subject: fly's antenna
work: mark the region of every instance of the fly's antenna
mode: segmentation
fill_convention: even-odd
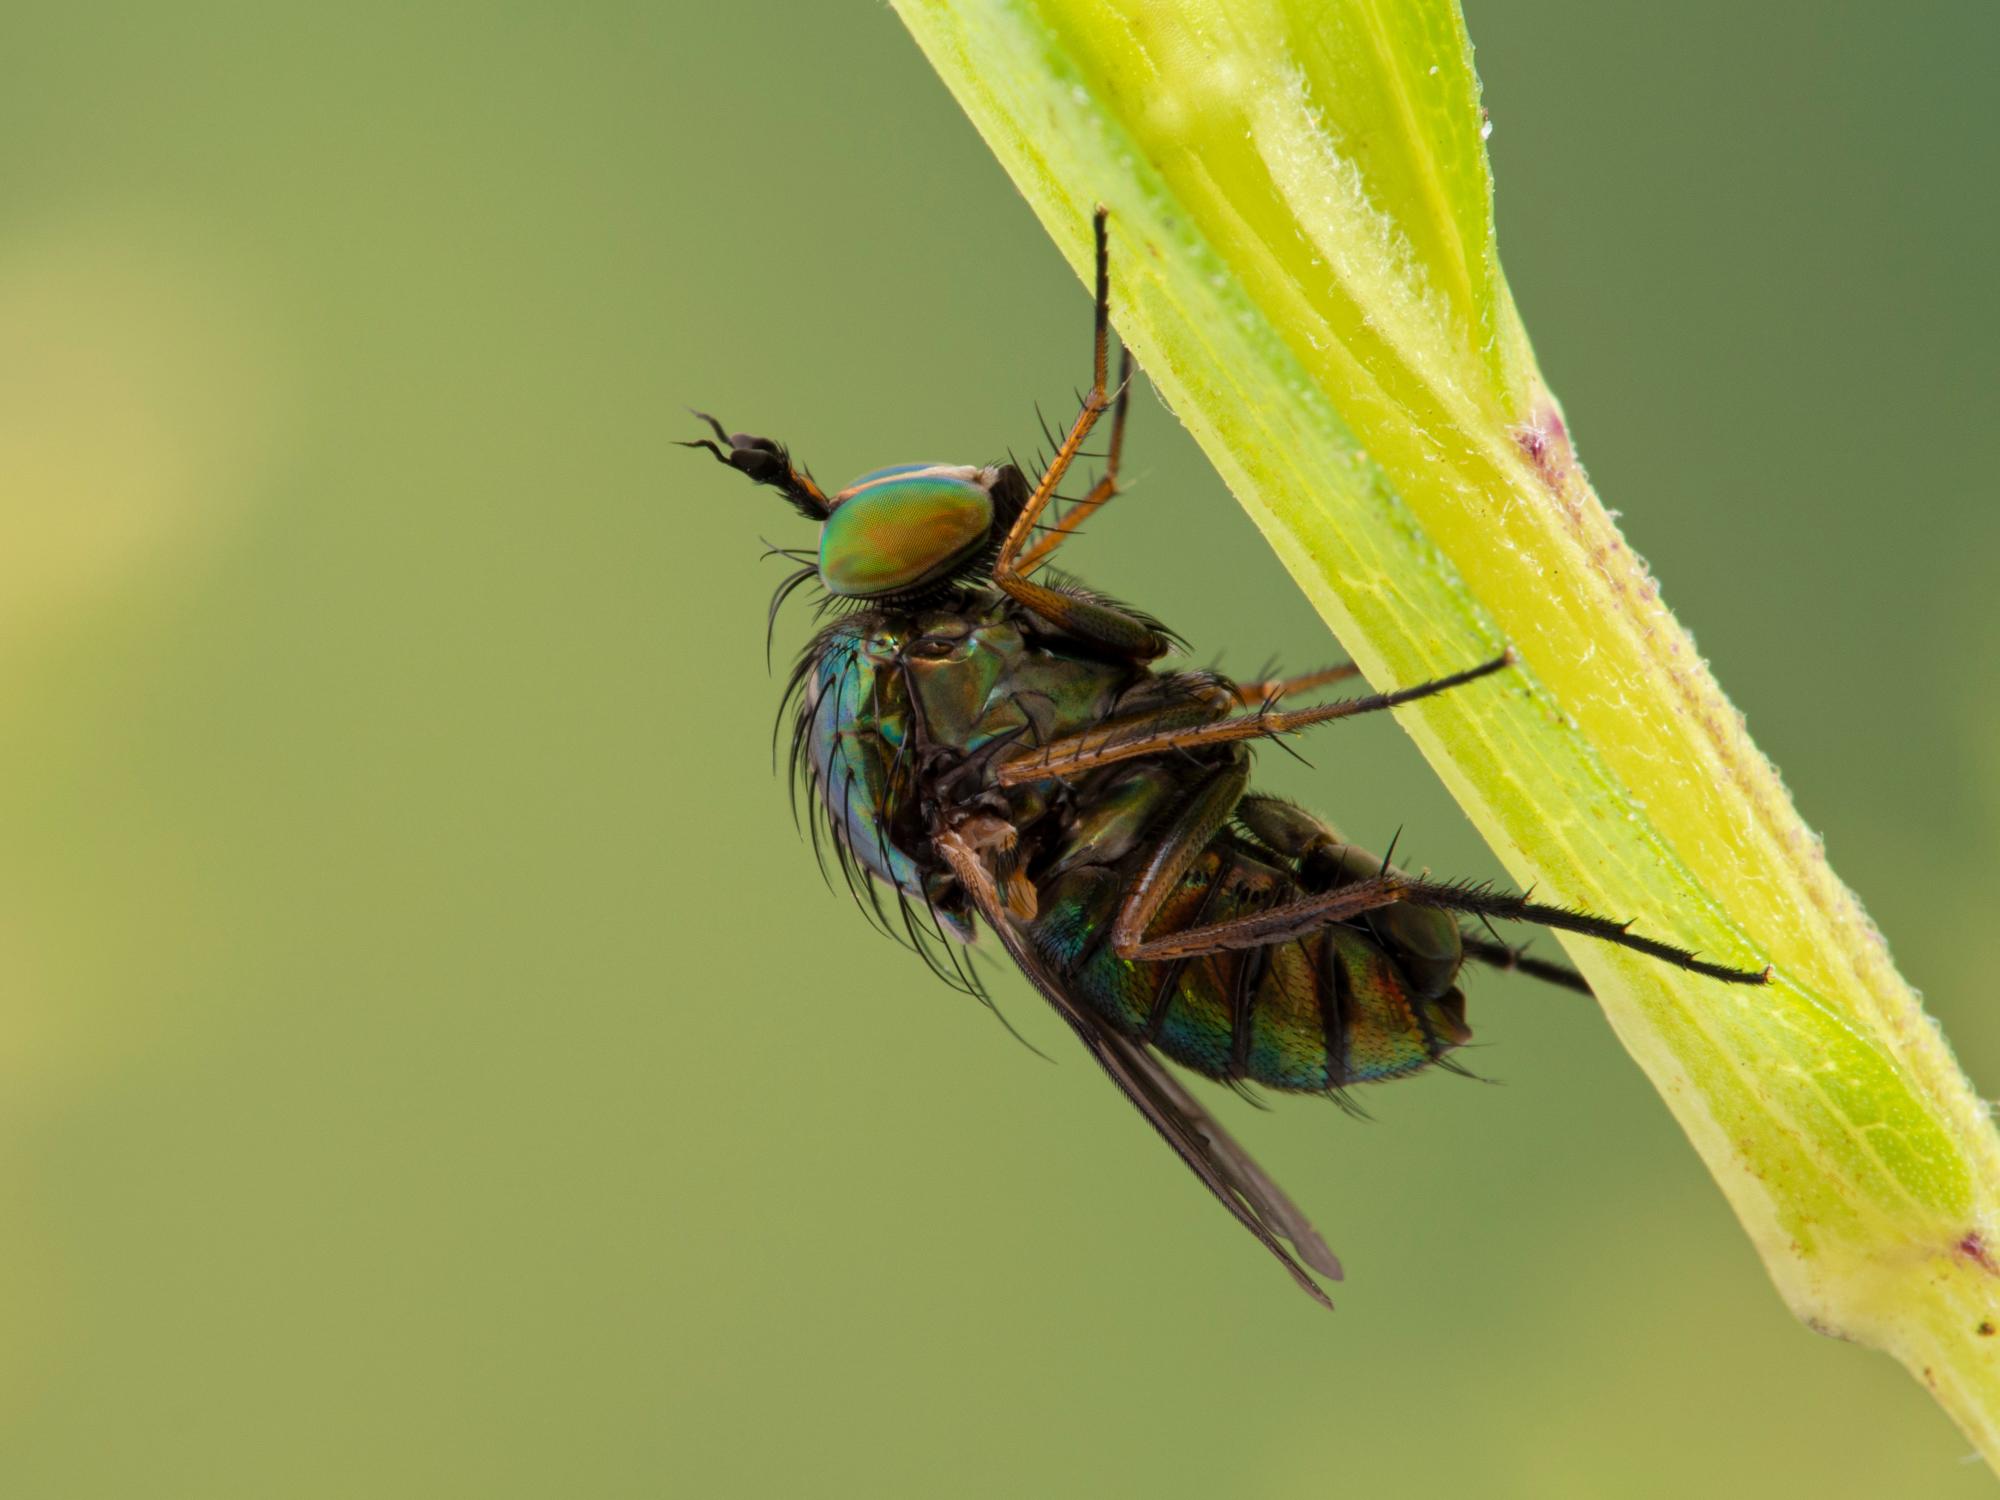
[[[720,462],[745,474],[757,483],[778,489],[792,506],[808,519],[825,520],[833,508],[808,471],[793,464],[787,448],[774,440],[745,433],[728,433],[714,416],[690,409],[693,415],[709,425],[715,437],[679,442],[680,446],[704,449]]]

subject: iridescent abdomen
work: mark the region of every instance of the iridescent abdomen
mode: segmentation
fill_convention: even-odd
[[[1151,1040],[1165,1056],[1212,1078],[1249,1080],[1282,1090],[1312,1092],[1412,1074],[1470,1038],[1456,988],[1430,998],[1420,993],[1394,955],[1364,926],[1333,926],[1285,944],[1158,963],[1123,960],[1112,951],[1108,935],[1127,885],[1117,869],[1091,865],[1061,874],[1046,890],[1032,934],[1038,949],[1075,995],[1126,1036]],[[1296,877],[1229,832],[1218,836],[1163,906],[1152,930],[1161,933],[1215,923],[1306,895]]]

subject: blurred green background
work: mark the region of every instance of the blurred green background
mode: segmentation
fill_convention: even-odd
[[[1369,1124],[1310,1101],[1221,1109],[1318,1220],[1350,1268],[1334,1318],[1317,1313],[1185,1175],[1012,978],[999,993],[1052,1068],[878,937],[820,882],[768,765],[762,538],[807,537],[780,504],[679,448],[689,402],[790,441],[828,482],[881,463],[1023,451],[1084,375],[1087,300],[888,11],[877,4],[16,4],[0,52],[0,1204],[0,1492],[11,1496],[1074,1495],[1973,1495],[1991,1478],[1900,1369],[1796,1327],[1670,1119],[1589,1006],[1524,982],[1481,975],[1472,1002],[1491,1088],[1439,1075],[1368,1093]],[[2000,333],[1989,77],[2000,19],[1992,4],[1666,7],[1472,0],[1509,275],[1594,477],[1980,1081],[2000,1078],[1989,933],[2000,792],[1991,416]],[[1142,399],[1130,445],[1138,485],[1072,554],[1087,576],[1160,612],[1227,666],[1314,665],[1336,649],[1167,412]],[[1370,721],[1318,742],[1312,771],[1267,754],[1267,781],[1440,872],[1498,871],[1394,725]]]

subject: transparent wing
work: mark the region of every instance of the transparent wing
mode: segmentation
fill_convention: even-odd
[[[1210,1113],[1142,1046],[1118,1034],[1070,999],[1043,966],[1001,904],[990,874],[971,847],[948,833],[935,842],[1016,964],[1076,1034],[1092,1057],[1194,1174],[1314,1300],[1330,1309],[1333,1304],[1305,1267],[1336,1281],[1342,1278],[1341,1265],[1305,1216]]]

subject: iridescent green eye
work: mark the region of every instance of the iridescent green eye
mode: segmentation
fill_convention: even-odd
[[[968,466],[903,465],[866,474],[833,498],[833,510],[821,531],[819,573],[829,592],[846,597],[875,597],[903,591],[946,575],[975,555],[987,542],[992,529],[993,509],[987,472]]]

